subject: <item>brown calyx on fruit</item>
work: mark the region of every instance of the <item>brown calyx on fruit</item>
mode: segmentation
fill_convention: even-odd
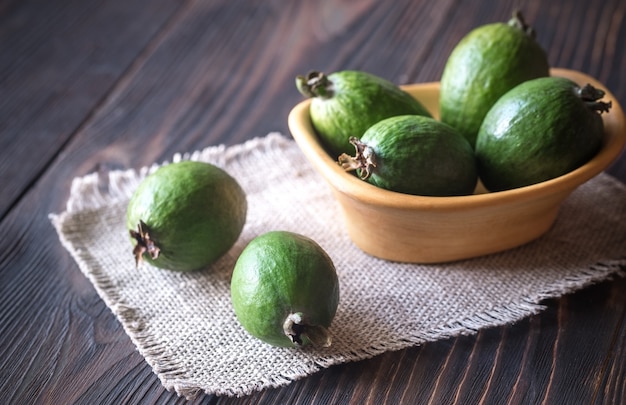
[[[129,230],[130,236],[137,241],[133,251],[135,257],[136,267],[138,267],[142,262],[143,254],[148,253],[152,259],[158,258],[161,249],[151,239],[149,234],[147,225],[141,220],[137,226],[137,231],[133,230]]]
[[[608,112],[612,106],[611,101],[607,102],[598,101],[605,96],[605,92],[592,86],[591,84],[586,84],[585,86],[578,88],[577,93],[578,97],[591,109],[601,114],[603,112]]]
[[[523,31],[525,34],[534,39],[536,37],[536,33],[534,29],[529,25],[525,21],[523,16],[520,10],[515,10],[511,18],[508,22],[509,25],[517,28]]]
[[[324,73],[316,71],[311,71],[306,76],[298,75],[296,78],[296,86],[301,94],[307,97],[314,97],[329,98],[333,96],[332,87],[332,83]]]
[[[362,180],[366,180],[371,174],[372,167],[376,167],[375,156],[374,151],[364,143],[355,137],[350,137],[349,142],[355,146],[356,150],[356,155],[353,157],[345,153],[339,156],[338,162],[344,170],[349,171],[360,169],[359,176]]]
[[[305,343],[302,337],[306,337],[311,344],[316,347],[330,347],[332,342],[330,334],[326,328],[320,325],[312,325],[307,323],[304,316],[301,312],[297,312],[288,314],[283,325],[283,331],[288,338],[297,346],[301,346]]]

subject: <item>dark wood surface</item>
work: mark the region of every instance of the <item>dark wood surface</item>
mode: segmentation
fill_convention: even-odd
[[[348,68],[369,71],[399,84],[439,80],[447,56],[457,41],[471,29],[484,23],[506,20],[518,5],[537,31],[540,44],[547,50],[551,65],[579,70],[600,79],[626,106],[626,3],[622,0],[487,1],[429,0],[359,1],[325,0],[297,1],[279,0],[238,2],[231,0],[0,0],[0,332],[0,404],[121,404],[182,403],[186,401],[165,390],[112,314],[59,242],[47,214],[64,210],[72,178],[96,171],[139,167],[169,158],[174,154],[223,143],[234,144],[276,130],[288,135],[287,113],[301,98],[295,89],[294,76],[315,69],[330,72]],[[476,403],[555,404],[623,404],[626,392],[626,279],[618,278],[545,303],[546,311],[509,326],[500,327],[330,368],[280,389],[269,389],[244,398],[200,396],[192,403],[363,404],[472,404]],[[626,183],[626,159],[623,155],[608,171]]]

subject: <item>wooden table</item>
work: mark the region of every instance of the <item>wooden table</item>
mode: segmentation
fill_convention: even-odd
[[[230,0],[1,0],[0,5],[0,333],[0,404],[65,404],[180,403],[184,400],[165,390],[109,310],[59,241],[47,214],[64,210],[72,178],[94,172],[140,167],[170,158],[174,154],[223,143],[231,145],[276,130],[288,135],[287,113],[302,98],[294,87],[294,77],[315,68],[329,72],[350,68],[368,71],[399,84],[439,80],[446,59],[456,42],[472,28],[485,23],[507,20],[518,1],[395,0],[391,2],[332,0],[306,1],[277,0],[241,2]],[[332,367],[283,388],[266,390],[244,398],[201,396],[192,403],[412,404],[537,403],[572,404],[623,403],[626,393],[626,279],[618,278],[545,303],[547,310],[513,325],[482,330],[475,335],[449,339],[375,357],[371,360]],[[539,43],[547,50],[551,65],[583,71],[605,83],[622,105],[626,105],[626,3],[622,0],[522,1],[525,17],[537,30]],[[626,182],[626,157],[622,156],[608,171]]]

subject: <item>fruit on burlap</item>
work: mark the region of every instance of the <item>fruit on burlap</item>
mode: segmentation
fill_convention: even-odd
[[[535,39],[535,32],[524,21],[520,13],[516,12],[508,23],[497,23],[487,24],[476,28],[463,37],[450,54],[443,71],[440,84],[440,119],[458,130],[474,147],[477,134],[484,117],[493,104],[507,91],[524,81],[549,75],[549,66],[546,54]]]
[[[339,301],[339,287],[338,278],[332,260],[319,244],[310,238],[297,233],[285,231],[270,231],[255,238],[247,245],[236,262],[231,279],[231,296],[233,308],[240,323],[249,334],[271,345],[283,347],[294,347],[310,345],[325,347],[331,345],[331,339],[328,329],[335,315]]]
[[[240,234],[246,221],[247,207],[246,195],[237,181],[224,170],[212,164],[196,161],[182,161],[162,166],[143,180],[133,194],[127,206],[126,224],[130,234],[137,266],[144,260],[157,267],[177,271],[190,271],[205,268],[222,256],[234,245]]]
[[[351,136],[360,137],[369,127],[382,119],[397,115],[412,114],[431,116],[430,112],[416,99],[393,83],[378,76],[363,71],[345,70],[326,75],[321,72],[314,71],[305,76],[296,76],[296,85],[298,89],[304,96],[312,98],[310,106],[310,115],[313,126],[328,151],[335,158],[342,153],[349,153],[354,149],[349,141]]]
[[[475,150],[480,176],[485,187],[492,192],[515,188],[542,182],[570,172],[590,160],[600,148],[604,131],[601,113],[609,111],[611,104],[600,100],[605,92],[590,85],[580,86],[568,79],[557,77],[548,77],[531,80],[518,85],[500,98],[487,114],[478,134]]]
[[[355,170],[360,178],[374,185],[389,190],[409,194],[427,196],[448,196],[472,194],[477,182],[477,169],[473,150],[468,141],[453,128],[448,125],[429,117],[414,115],[404,115],[385,119],[370,127],[360,139],[352,138],[356,152],[355,156],[344,154],[339,157],[339,162],[346,171]]]

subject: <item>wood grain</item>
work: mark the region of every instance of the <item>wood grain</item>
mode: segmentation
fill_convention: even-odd
[[[176,3],[161,1],[130,1],[126,3],[86,1],[52,1],[30,0],[0,7],[0,92],[3,96],[0,102],[0,132],[0,176],[3,188],[3,197],[0,201],[0,219],[20,199],[63,150],[66,145],[87,121],[110,89],[125,72],[136,57],[150,42],[176,10]]]
[[[64,210],[72,178],[96,171],[143,166],[185,152],[221,143],[234,144],[275,130],[287,134],[286,114],[301,99],[293,83],[294,76],[312,69],[329,71],[350,68],[366,70],[400,84],[438,80],[449,52],[463,35],[480,24],[508,19],[514,7],[521,6],[554,66],[581,70],[601,80],[626,106],[626,21],[626,3],[620,0],[463,2],[451,0],[396,1],[392,2],[330,0],[290,2],[285,0],[251,1],[244,6],[231,1],[57,0],[0,1],[0,162],[0,176],[3,192],[0,208],[0,404],[163,404],[188,403],[165,389],[60,243],[46,215]],[[271,389],[241,398],[201,396],[189,404],[317,404],[622,403],[626,397],[626,279],[619,278],[546,303],[546,311],[512,325],[478,331],[475,335],[457,337],[330,368],[283,388]],[[622,157],[609,171],[626,183],[626,158]]]

